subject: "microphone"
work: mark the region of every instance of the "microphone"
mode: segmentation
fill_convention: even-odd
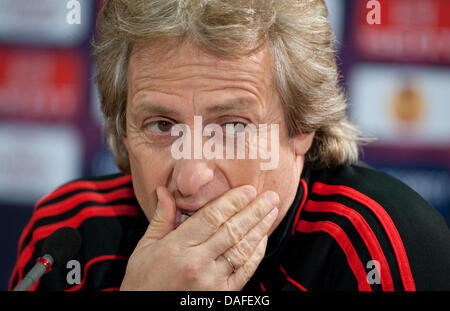
[[[44,242],[42,250],[43,256],[38,258],[35,265],[33,267],[25,276],[21,282],[15,287],[13,291],[26,291],[46,273],[51,271],[52,267],[61,265],[73,257],[79,250],[81,246],[81,237],[78,231],[71,227],[62,227],[52,233]]]

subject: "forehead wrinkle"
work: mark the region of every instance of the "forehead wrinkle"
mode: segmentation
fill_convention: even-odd
[[[221,113],[226,112],[232,110],[243,110],[248,108],[249,103],[243,99],[241,98],[237,98],[235,99],[225,100],[224,102],[218,103],[213,104],[213,105],[206,108],[206,113],[212,114],[213,113]]]
[[[216,102],[209,106],[204,109],[204,112],[208,117],[220,114],[233,113],[239,114],[245,112],[250,113],[255,116],[259,116],[260,113],[258,105],[251,101],[238,97],[239,98],[234,98],[226,100],[222,102]]]
[[[158,104],[147,101],[140,104],[133,110],[132,108],[131,113],[134,117],[135,117],[141,114],[146,114],[161,115],[179,117],[180,113],[174,110],[169,108],[162,105],[158,105]]]
[[[186,78],[191,78],[190,74],[207,74],[208,77],[215,74],[230,73],[231,75],[240,74],[245,74],[254,75],[260,77],[264,76],[266,71],[264,58],[258,58],[258,55],[252,55],[244,58],[226,59],[221,58],[205,53],[188,51],[187,54],[193,54],[191,59],[190,55],[178,54],[182,51],[177,51],[169,56],[165,56],[160,58],[153,58],[146,55],[142,55],[138,52],[131,63],[134,63],[138,69],[136,75],[138,79],[145,78],[159,79],[168,81],[175,80],[186,73]],[[198,73],[193,70],[185,70],[190,67],[200,69]]]
[[[242,73],[238,76],[233,73],[220,77],[212,73],[204,72],[207,74],[199,75],[199,81],[200,85],[197,89],[195,85],[193,89],[189,89],[192,93],[196,93],[196,91],[205,91],[209,92],[214,91],[230,89],[241,89],[250,93],[256,97],[261,102],[264,94],[264,90],[263,85],[268,85],[257,76],[249,74],[243,75]],[[182,96],[178,94],[176,86],[172,87],[166,85],[160,86],[166,82],[181,83],[180,78],[190,80],[193,84],[194,78],[199,74],[193,74],[190,72],[186,72],[185,76],[173,75],[175,77],[171,79],[167,77],[163,78],[159,77],[153,77],[149,74],[133,80],[134,87],[132,96],[133,100],[141,93],[147,91],[154,91],[174,96]],[[210,82],[214,80],[224,82],[224,85],[216,85],[210,86],[210,83],[204,83],[205,80]]]
[[[211,55],[205,54],[206,58],[197,58],[202,53],[187,51],[187,57],[180,50],[165,56],[156,58],[152,57],[147,53],[135,53],[136,61],[129,65],[133,66],[131,81],[134,86],[133,94],[145,90],[150,90],[180,96],[176,86],[164,85],[165,82],[182,83],[182,80],[197,80],[200,85],[199,87],[190,85],[190,97],[188,101],[194,103],[193,109],[195,114],[200,106],[194,100],[196,91],[212,91],[230,88],[242,89],[250,93],[256,97],[262,108],[271,103],[266,103],[268,93],[273,85],[272,66],[266,62],[272,60],[267,53],[263,55],[258,53],[244,58],[228,59],[222,59]],[[212,87],[203,80],[211,81],[216,80],[226,82],[222,85],[217,85]],[[189,70],[189,67],[196,67],[196,70]]]

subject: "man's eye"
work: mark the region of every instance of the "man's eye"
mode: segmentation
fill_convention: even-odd
[[[169,132],[174,124],[171,122],[167,120],[156,120],[158,121],[154,121],[147,124],[146,127],[148,129],[153,133],[160,134]]]
[[[236,121],[234,122],[229,122],[225,123],[225,129],[227,134],[235,134],[240,133],[245,131],[245,128],[246,124],[242,122]]]

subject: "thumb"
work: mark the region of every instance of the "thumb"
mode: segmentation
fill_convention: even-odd
[[[153,240],[157,240],[161,239],[175,228],[176,216],[176,211],[175,200],[169,192],[165,187],[158,187],[156,190],[158,201],[156,209],[153,217],[150,222],[150,224],[145,235],[147,239]]]

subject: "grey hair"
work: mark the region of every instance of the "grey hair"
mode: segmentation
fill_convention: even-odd
[[[105,121],[105,132],[109,146],[115,157],[118,167],[125,172],[129,172],[128,154],[123,142],[126,131],[127,74],[130,55],[134,48],[151,45],[162,39],[172,39],[165,49],[172,49],[188,39],[209,53],[221,57],[236,57],[249,55],[268,45],[272,58],[273,73],[276,87],[282,101],[286,117],[286,125],[290,137],[298,134],[315,132],[312,146],[305,156],[305,162],[314,167],[330,167],[358,160],[359,145],[365,141],[359,130],[346,117],[347,101],[340,86],[332,34],[326,6],[323,0],[116,0],[106,0],[97,20],[97,34],[93,41],[93,58],[97,68],[97,82]]]

